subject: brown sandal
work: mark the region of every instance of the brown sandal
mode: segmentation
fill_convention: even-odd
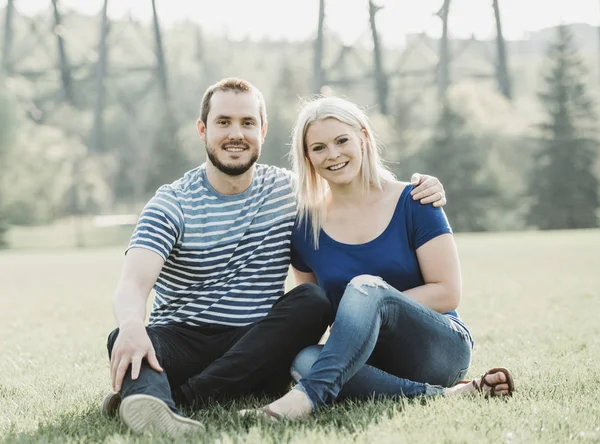
[[[493,368],[487,371],[480,379],[478,384],[475,379],[471,381],[476,390],[482,393],[485,393],[485,397],[512,396],[514,389],[514,381],[509,370],[503,367],[499,367],[497,368]],[[493,384],[489,383],[486,379],[486,375],[487,376],[496,373],[502,373],[506,376],[506,381]],[[496,394],[494,390],[496,386],[502,384],[508,384],[508,391],[507,395]],[[488,392],[485,391],[483,387],[484,385],[493,389]]]

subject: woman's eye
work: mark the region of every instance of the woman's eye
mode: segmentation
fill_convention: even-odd
[[[340,144],[340,145],[345,143],[349,140],[346,138],[342,138],[338,140],[338,144]]]

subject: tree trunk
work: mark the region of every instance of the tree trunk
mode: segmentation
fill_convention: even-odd
[[[155,0],[152,0],[153,18],[153,23],[155,39],[157,63],[157,69],[158,77],[163,98],[168,110],[170,107],[170,101],[168,83],[168,78],[166,65],[159,22],[155,4]]]
[[[2,66],[3,70],[6,74],[10,74],[12,69],[11,64],[12,34],[12,23],[14,11],[14,7],[13,0],[8,0],[7,5],[5,9],[5,24],[3,45],[2,52]]]
[[[499,5],[499,0],[493,0],[493,5],[496,24],[497,35],[496,39],[497,47],[497,54],[496,75],[499,89],[504,96],[509,99],[512,99],[512,95],[510,77],[508,72],[508,68],[506,46],[502,31],[501,19]]]
[[[105,80],[107,65],[107,51],[108,21],[107,14],[108,0],[104,0],[104,5],[102,10],[101,29],[98,55],[98,59],[96,65],[96,98],[94,116],[94,122],[92,146],[94,152],[101,153],[105,151],[104,128],[104,123],[103,116],[105,101]]]
[[[319,13],[317,37],[315,43],[313,65],[313,93],[319,94],[325,83],[325,77],[323,67],[324,37],[325,5],[325,0],[319,0]]]
[[[450,83],[450,78],[449,67],[450,61],[448,35],[448,20],[450,4],[450,0],[444,0],[444,4],[438,14],[442,21],[442,36],[440,42],[440,53],[438,69],[438,95],[440,99],[444,99]]]
[[[389,115],[389,111],[387,101],[389,90],[388,79],[383,66],[383,59],[379,37],[376,26],[375,15],[383,7],[374,5],[372,1],[369,0],[369,10],[370,24],[374,48],[374,59],[375,77],[377,97],[381,113],[385,115]]]
[[[70,106],[75,106],[76,105],[71,70],[65,47],[65,43],[61,33],[61,17],[57,7],[58,0],[52,0],[55,24],[54,31],[57,37],[62,86],[64,91],[65,97]]]
[[[52,0],[55,26],[54,31],[57,37],[57,41],[59,54],[59,60],[61,76],[61,80],[66,101],[69,106],[75,108],[76,106],[73,83],[70,64],[67,56],[64,39],[62,35],[61,22],[61,17],[57,7],[58,0]],[[81,173],[82,157],[81,153],[75,153],[73,158],[72,175],[72,211],[74,216],[75,228],[74,232],[75,236],[75,246],[82,249],[85,245],[82,222],[83,212],[80,203],[79,194],[81,189],[82,177]]]

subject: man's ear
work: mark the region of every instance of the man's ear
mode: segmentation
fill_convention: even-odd
[[[267,134],[268,124],[267,122],[264,122],[261,129],[261,136],[262,140],[261,143],[264,143],[265,139]]]
[[[203,142],[206,142],[206,125],[203,123],[201,119],[198,119],[196,123],[197,130],[199,135]]]

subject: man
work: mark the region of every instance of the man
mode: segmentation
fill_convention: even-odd
[[[105,414],[119,413],[122,420],[135,432],[139,433],[149,428],[174,436],[203,429],[201,424],[181,415],[177,407],[199,406],[206,402],[250,393],[276,395],[286,392],[291,380],[289,369],[295,354],[309,345],[317,343],[331,321],[330,306],[322,291],[314,284],[301,285],[284,294],[290,255],[290,236],[297,213],[291,171],[257,163],[267,131],[267,111],[262,93],[247,81],[228,77],[208,88],[203,97],[197,128],[207,152],[207,162],[170,185],[162,186],[144,208],[127,249],[122,272],[114,297],[114,312],[119,327],[109,335],[108,344],[114,393],[107,394],[103,406]],[[415,196],[425,203],[437,200],[436,205],[445,204],[443,188],[436,178],[426,178]],[[148,325],[144,325],[146,301],[152,287],[156,294]]]

